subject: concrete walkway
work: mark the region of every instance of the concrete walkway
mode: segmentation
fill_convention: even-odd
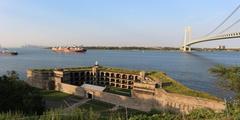
[[[80,100],[76,103],[64,109],[65,111],[69,111],[74,109],[85,103],[90,100],[92,99],[90,99],[84,98]]]

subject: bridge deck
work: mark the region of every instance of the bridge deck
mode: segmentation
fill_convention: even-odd
[[[191,45],[203,42],[212,41],[226,39],[240,38],[240,32],[236,32],[234,33],[224,34],[212,36],[205,37],[203,38],[197,39],[193,41],[191,41],[185,44],[185,46],[191,46]]]

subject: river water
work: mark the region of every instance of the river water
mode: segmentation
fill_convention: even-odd
[[[165,72],[171,77],[185,85],[193,89],[207,92],[216,96],[223,98],[228,98],[234,95],[231,91],[225,90],[217,85],[217,78],[211,74],[209,74],[208,69],[213,66],[219,64],[231,65],[235,65],[240,64],[240,52],[200,52],[184,53],[176,51],[142,51],[120,50],[89,50],[85,53],[77,54],[70,54],[56,53],[51,51],[47,49],[31,48],[18,48],[16,49],[11,49],[19,52],[19,56],[0,56],[0,74],[4,74],[8,70],[15,70],[19,73],[21,78],[24,79],[26,78],[26,70],[29,68],[40,68],[63,67],[70,67],[89,66],[93,65],[97,60],[100,65],[106,66],[126,68],[132,69],[147,70],[160,70]]]

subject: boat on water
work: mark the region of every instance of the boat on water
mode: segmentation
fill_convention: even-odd
[[[82,53],[88,51],[82,47],[76,46],[72,46],[70,47],[53,47],[50,49],[56,52],[71,52]]]
[[[18,52],[14,51],[11,51],[7,49],[3,49],[1,50],[0,48],[0,55],[18,55]]]

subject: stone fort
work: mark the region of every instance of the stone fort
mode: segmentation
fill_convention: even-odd
[[[91,99],[94,99],[110,103],[121,106],[148,112],[152,109],[171,109],[186,113],[187,113],[194,109],[199,108],[207,108],[211,109],[215,111],[221,111],[225,109],[225,105],[224,102],[203,98],[188,96],[180,94],[166,92],[162,87],[164,84],[161,79],[153,79],[147,76],[144,71],[130,70],[106,67],[102,67],[97,64],[90,67],[68,68],[44,69],[29,69],[27,72],[27,83],[34,87],[50,90],[55,90]]]

